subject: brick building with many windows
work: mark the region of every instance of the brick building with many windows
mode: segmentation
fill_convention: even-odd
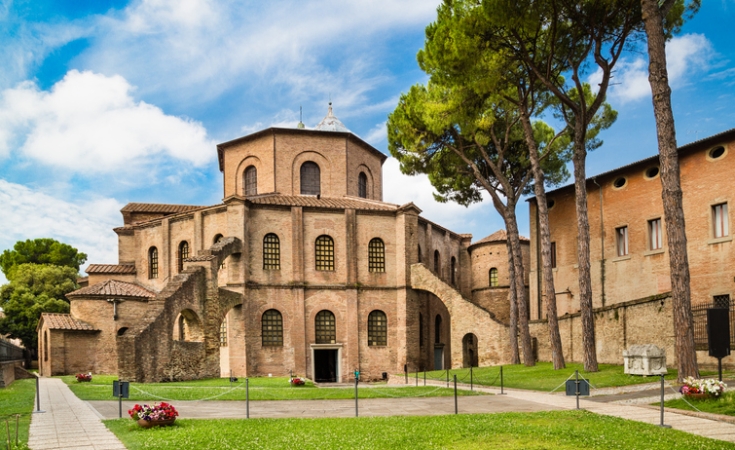
[[[658,156],[654,156],[587,179],[592,287],[599,362],[621,364],[623,350],[634,344],[656,344],[666,349],[668,363],[676,362],[670,292],[671,288],[668,249],[661,191]],[[698,358],[701,364],[715,364],[716,360],[707,356],[706,309],[718,304],[730,310],[730,330],[735,333],[735,313],[730,306],[735,289],[735,248],[732,241],[729,213],[735,200],[735,154],[735,128],[681,147],[679,157],[691,281],[691,294]],[[547,193],[552,247],[552,262],[561,333],[567,360],[581,361],[581,322],[579,314],[577,255],[577,229],[573,186],[566,186]],[[532,333],[539,341],[539,358],[549,360],[549,352],[545,316],[545,299],[538,294],[543,291],[539,252],[535,200],[530,202],[531,232],[530,257],[530,278]]]
[[[349,131],[332,113],[331,104],[326,118],[313,129],[269,128],[216,146],[223,179],[223,203],[211,206],[169,205],[131,203],[122,208],[123,226],[115,229],[119,239],[119,263],[89,265],[87,285],[70,294],[71,314],[44,314],[39,324],[40,372],[45,375],[81,372],[118,374],[121,378],[142,381],[174,380],[222,376],[304,375],[317,381],[347,381],[356,369],[367,379],[380,379],[384,373],[401,372],[405,364],[412,370],[507,362],[508,275],[504,233],[497,233],[471,246],[471,235],[458,234],[420,217],[421,210],[414,204],[397,205],[383,202],[382,166],[386,156]]]

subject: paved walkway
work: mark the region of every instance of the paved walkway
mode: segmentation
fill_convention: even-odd
[[[48,378],[40,377],[40,407],[47,412],[32,414],[28,446],[34,450],[57,449],[92,450],[125,450],[125,446],[104,426],[95,410],[74,395],[64,382],[56,378]]]
[[[41,407],[47,413],[33,414],[30,431],[29,447],[34,450],[49,449],[105,449],[116,450],[125,448],[115,436],[105,428],[99,418],[118,418],[118,401],[84,402],[78,399],[60,379],[40,378]],[[505,395],[458,397],[459,413],[529,412],[533,411],[575,409],[575,397],[534,391],[505,389]],[[355,417],[355,400],[300,400],[296,401],[251,401],[249,412],[251,418],[319,417]],[[399,415],[441,415],[454,413],[454,397],[420,397],[415,398],[359,399],[359,417]],[[735,442],[735,426],[712,415],[708,418],[673,412],[667,408],[663,423],[681,431],[724,441]],[[661,420],[659,410],[644,406],[614,403],[615,397],[610,395],[607,401],[580,400],[580,408],[594,413],[659,425]],[[243,418],[247,416],[245,401],[177,401],[176,406],[183,418]],[[499,388],[475,388],[477,390],[499,395]],[[123,403],[123,417],[127,417],[126,412],[135,402],[127,402]],[[445,383],[435,383],[439,387]]]

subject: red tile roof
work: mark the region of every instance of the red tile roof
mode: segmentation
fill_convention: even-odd
[[[72,318],[71,314],[53,313],[42,313],[41,320],[49,329],[64,330],[93,331],[98,331],[90,325],[80,320]]]
[[[155,293],[135,284],[116,280],[108,280],[101,283],[97,283],[93,285],[79,289],[67,294],[67,297],[124,297],[143,298],[147,299],[155,297]]]
[[[331,197],[301,196],[277,195],[266,195],[259,197],[251,197],[247,200],[255,204],[291,206],[299,206],[332,209],[348,209],[365,210],[394,211],[398,210],[399,206],[394,204],[365,199],[341,197]]]
[[[129,264],[118,265],[110,264],[90,264],[85,271],[88,274],[135,274],[136,270],[135,265]]]
[[[496,242],[503,242],[507,241],[507,234],[506,230],[502,229],[472,244],[472,246],[485,243]],[[530,242],[529,238],[523,236],[519,236],[521,242]]]
[[[140,213],[157,213],[168,214],[185,212],[203,208],[203,206],[186,205],[166,204],[140,203],[129,203],[121,209],[121,212]]]

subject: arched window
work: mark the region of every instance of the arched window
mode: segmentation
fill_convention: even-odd
[[[454,285],[456,284],[455,272],[456,270],[456,259],[457,258],[453,257],[451,259],[451,276],[450,274],[451,280],[451,284]]]
[[[265,234],[263,241],[263,270],[280,270],[280,242],[278,236],[273,233]]]
[[[213,243],[215,244],[219,242],[223,239],[223,235],[220,233],[219,233],[215,235],[213,239]]]
[[[179,244],[178,255],[178,272],[182,272],[184,267],[184,260],[189,258],[189,245],[187,241],[183,241]]]
[[[245,169],[244,175],[244,192],[245,196],[253,196],[257,195],[257,170],[255,166],[250,166]]]
[[[128,327],[121,327],[117,332],[117,336],[123,336],[128,329]]]
[[[421,263],[422,263],[422,252],[420,244],[418,247],[418,262]]]
[[[225,317],[220,324],[219,335],[219,343],[220,347],[225,347],[228,345],[227,342],[227,319],[225,315]]]
[[[435,250],[434,255],[434,272],[439,276],[441,276],[440,271],[441,271],[440,262],[440,254],[438,250]]]
[[[496,268],[491,268],[489,272],[490,286],[493,287],[497,287],[498,285],[498,269]]]
[[[320,168],[315,162],[308,161],[301,165],[300,171],[301,191],[301,195],[320,195]]]
[[[179,335],[178,340],[181,341],[185,341],[186,334],[185,330],[186,322],[184,315],[179,315],[178,326]]]
[[[423,321],[423,317],[421,313],[419,315],[419,343],[420,347],[423,347],[424,343],[424,338]]]
[[[441,337],[442,333],[441,331],[442,323],[442,319],[440,315],[436,315],[435,320],[435,343],[441,343]]]
[[[334,314],[327,310],[322,310],[315,316],[315,338],[316,344],[332,344],[336,343],[336,323]]]
[[[367,177],[365,173],[361,171],[358,177],[358,193],[359,197],[363,198],[367,198]]]
[[[383,241],[379,238],[373,238],[369,243],[369,272],[385,272],[385,249]]]
[[[315,243],[315,268],[319,271],[334,271],[334,240],[329,236],[323,235],[318,237]]]
[[[370,313],[368,317],[368,346],[383,346],[387,345],[387,319],[385,313],[379,310],[375,310]]]
[[[283,346],[283,322],[281,313],[273,308],[269,310],[265,311],[262,317],[262,346]]]
[[[158,278],[158,267],[159,269],[158,260],[158,251],[156,247],[150,247],[148,254],[149,272],[149,278],[152,279]]]

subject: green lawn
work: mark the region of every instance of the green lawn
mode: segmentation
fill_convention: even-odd
[[[563,411],[557,412],[485,414],[408,417],[387,417],[323,419],[178,420],[174,426],[149,429],[142,429],[130,419],[109,420],[104,423],[119,437],[129,450],[150,449],[302,449],[472,449],[575,450],[579,449],[672,450],[701,450],[735,449],[735,444],[712,440],[673,430],[607,416],[600,416],[584,411]]]
[[[147,401],[168,400],[172,401],[193,400],[246,400],[246,384],[244,378],[231,385],[227,378],[210,379],[181,382],[159,383],[130,383],[130,401]],[[249,400],[300,400],[323,399],[354,399],[354,387],[338,388],[318,388],[311,382],[299,387],[289,387],[288,378],[281,377],[249,379]],[[421,387],[396,387],[359,385],[358,392],[359,398],[376,398],[438,396],[453,396],[453,389],[439,388],[433,386]],[[118,379],[114,376],[95,375],[91,382],[78,383],[73,376],[60,377],[81,400],[115,400],[112,396],[112,381]],[[458,395],[478,395],[477,393],[459,390]]]
[[[698,410],[704,412],[726,415],[735,416],[735,392],[725,392],[720,399],[706,399],[700,400],[685,398],[674,400],[667,401],[663,404],[667,407],[694,411]]]
[[[585,372],[581,363],[567,363],[566,368],[557,371],[553,369],[553,364],[546,362],[540,362],[531,368],[523,365],[509,365],[503,366],[503,383],[505,387],[543,391],[564,390],[563,383],[570,377],[574,377],[574,370],[579,370],[580,376],[588,380],[593,388],[598,388],[631,385],[658,381],[660,377],[651,377],[633,376],[624,374],[624,367],[620,365],[599,364],[599,372]],[[492,386],[500,386],[500,366],[473,368],[472,373],[472,380],[474,384]],[[470,383],[470,369],[455,369],[449,371],[450,384],[453,374],[457,375],[458,382]],[[446,381],[446,371],[427,372],[427,379]],[[669,380],[676,380],[678,371],[670,368],[664,379]],[[409,373],[409,384],[414,382],[415,373]],[[715,373],[702,371],[702,376],[711,375]],[[420,372],[419,377],[421,382],[425,373]]]
[[[34,409],[35,389],[35,379],[24,379],[14,381],[10,386],[0,390],[0,418],[2,421],[0,424],[2,448],[5,448],[7,440],[7,433],[6,422],[7,420],[11,435],[10,437],[13,450],[17,448],[21,449],[26,448],[31,413]],[[15,447],[15,433],[16,415],[20,414],[18,430],[18,442],[22,445]]]

